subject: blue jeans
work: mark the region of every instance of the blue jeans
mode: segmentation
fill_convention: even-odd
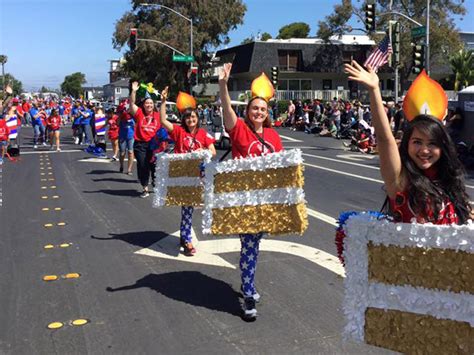
[[[85,134],[85,143],[87,144],[91,144],[95,141],[93,139],[92,128],[90,124],[83,124],[82,127]]]
[[[33,126],[34,132],[34,145],[37,145],[38,143],[39,137],[42,142],[46,142],[45,137],[45,127],[42,125],[35,125]]]

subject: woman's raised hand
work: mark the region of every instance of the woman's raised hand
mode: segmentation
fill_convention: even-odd
[[[134,81],[133,83],[132,81],[132,88],[131,86],[132,91],[136,91],[135,92],[139,89],[139,85],[138,81]]]
[[[164,103],[165,103],[168,97],[168,92],[169,88],[167,85],[161,92],[161,102]]]
[[[231,69],[232,67],[232,63],[225,63],[222,69],[220,70],[219,75],[219,81],[222,82],[227,82],[230,76]]]
[[[344,64],[344,69],[345,73],[349,74],[348,79],[356,81],[364,84],[367,88],[371,89],[375,89],[379,87],[379,79],[377,75],[373,69],[369,65],[366,71],[360,64],[353,60],[350,64]]]

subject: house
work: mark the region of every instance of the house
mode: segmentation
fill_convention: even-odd
[[[279,67],[279,77],[276,95],[277,100],[292,99],[299,99],[303,100],[317,98],[327,100],[337,97],[345,99],[352,99],[360,96],[360,89],[358,84],[347,79],[347,75],[343,71],[343,64],[349,62],[353,59],[362,64],[376,43],[365,35],[344,35],[340,37],[333,37],[328,44],[317,38],[297,39],[270,39],[266,41],[257,41],[244,44],[218,51],[215,55],[220,58],[220,63],[233,62],[231,77],[228,84],[230,93],[232,99],[238,99],[239,94],[249,90],[253,79],[264,71],[269,78],[271,67]],[[393,85],[393,74],[382,69],[379,75],[384,96],[392,95]]]
[[[106,101],[111,102],[116,105],[118,105],[121,99],[129,98],[129,78],[123,78],[116,81],[110,83],[103,86],[104,92],[104,97]]]

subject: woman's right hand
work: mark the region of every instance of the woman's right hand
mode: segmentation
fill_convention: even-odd
[[[344,69],[345,73],[349,74],[348,79],[356,81],[361,83],[365,85],[369,89],[375,89],[379,88],[379,79],[375,71],[369,66],[366,68],[369,70],[365,70],[360,64],[353,60],[351,64],[344,64]]]
[[[132,81],[132,88],[131,86],[132,91],[136,92],[136,90],[137,92],[139,88],[139,84],[138,81],[134,81],[133,83]]]
[[[166,101],[168,97],[168,93],[169,87],[167,86],[162,90],[161,95],[161,101],[162,103],[166,103]]]
[[[229,79],[232,66],[232,63],[225,63],[219,73],[219,82],[222,82],[227,83],[228,79]]]

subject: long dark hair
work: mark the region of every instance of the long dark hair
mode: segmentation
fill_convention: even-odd
[[[251,98],[246,107],[245,116],[244,120],[247,125],[248,126],[254,130],[255,130],[254,124],[253,123],[248,117],[248,113],[250,109],[251,104],[254,100],[259,99],[265,101],[267,104],[267,116],[264,122],[263,123],[263,127],[270,128],[271,128],[271,120],[269,116],[268,109],[268,102],[264,99],[260,97],[256,96]]]
[[[181,127],[185,129],[186,132],[191,133],[185,121],[186,119],[187,118],[192,115],[193,111],[196,114],[197,118],[197,129],[201,128],[200,127],[200,123],[199,116],[196,110],[189,108],[188,107],[181,115]]]
[[[465,191],[464,176],[464,169],[458,158],[455,146],[440,121],[435,117],[428,115],[419,115],[410,122],[401,142],[399,150],[405,176],[408,182],[407,190],[409,201],[415,213],[419,214],[426,218],[427,205],[434,213],[434,217],[437,219],[443,203],[447,197],[453,204],[459,219],[460,224],[465,224],[470,217],[471,208],[469,202],[469,197]],[[408,151],[409,141],[415,129],[426,134],[434,140],[436,145],[441,149],[441,155],[435,166],[439,173],[436,179],[436,183],[430,180],[409,156]]]

